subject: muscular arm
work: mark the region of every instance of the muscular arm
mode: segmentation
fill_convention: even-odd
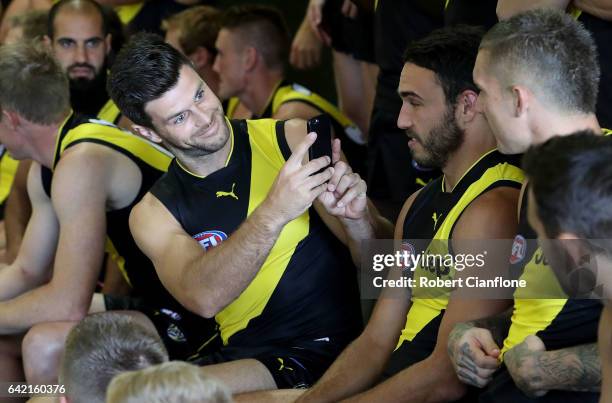
[[[571,0],[499,0],[497,4],[497,15],[500,20],[504,20],[522,12],[539,8],[552,8],[561,10],[565,10],[568,6]]]
[[[57,242],[58,223],[50,200],[42,188],[40,166],[33,162],[27,180],[28,192],[31,198],[33,211],[24,236],[18,255],[11,265],[0,270],[0,301],[4,301],[15,297],[41,284],[50,277],[51,265]]]
[[[483,318],[499,312],[504,305],[504,301],[474,299],[460,295],[455,291],[451,296],[439,328],[434,351],[428,358],[408,368],[363,394],[348,400],[356,402],[398,400],[416,402],[442,402],[458,400],[465,390],[455,373],[447,352],[447,343],[449,335],[454,325],[461,322]],[[453,248],[456,254],[474,253],[472,240],[495,239],[510,239],[515,233],[517,224],[514,213],[519,191],[506,188],[498,188],[483,195],[470,204],[459,220],[452,235]],[[488,255],[487,266],[492,267],[507,263],[508,256],[498,253]],[[470,273],[458,272],[455,278],[471,275]]]
[[[5,224],[7,244],[6,261],[9,264],[13,262],[16,257],[23,239],[28,222],[32,213],[32,209],[27,189],[27,179],[31,161],[20,161],[17,171],[11,190],[6,203]]]
[[[545,351],[544,346],[540,339],[535,336],[529,336],[526,340],[504,354],[504,361],[516,385],[529,396],[541,396],[549,390],[590,391],[596,392],[600,390],[601,384],[601,372],[598,348],[596,343],[576,346],[559,350]]]
[[[109,191],[111,174],[116,168],[116,160],[106,157],[113,151],[101,146],[84,144],[75,146],[65,154],[55,170],[52,189],[52,202],[59,224],[59,235],[55,257],[53,275],[49,282],[33,290],[0,304],[0,332],[5,333],[23,332],[35,324],[44,321],[80,320],[87,313],[102,263],[106,229],[105,222],[107,195]],[[91,147],[99,151],[92,152]]]
[[[130,218],[130,228],[138,245],[153,262],[161,281],[177,300],[189,309],[205,317],[212,317],[239,296],[244,291],[261,268],[285,225],[303,213],[323,190],[323,184],[331,175],[330,169],[313,176],[308,176],[326,165],[324,160],[315,160],[305,165],[301,164],[309,146],[314,140],[311,136],[298,145],[278,175],[267,197],[225,242],[205,252],[196,241],[189,236],[158,199],[149,194],[134,209]]]
[[[300,402],[330,402],[348,398],[369,388],[378,381],[396,345],[406,321],[406,317],[410,304],[409,296],[405,293],[398,295],[396,290],[386,289],[378,300],[371,317],[363,333],[345,349],[317,383],[297,401]],[[399,216],[395,231],[395,239],[402,239],[403,223],[407,213],[418,192],[415,192],[406,202]],[[390,277],[397,276],[400,271],[390,270]]]

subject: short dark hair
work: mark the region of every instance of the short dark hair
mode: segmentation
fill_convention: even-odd
[[[459,95],[466,90],[471,90],[478,93],[478,89],[473,80],[473,71],[480,41],[484,33],[483,28],[464,25],[456,25],[435,30],[425,37],[409,44],[404,55],[404,63],[410,63],[429,70],[433,71],[445,94],[447,104],[454,105]]]
[[[106,19],[106,14],[100,4],[93,0],[60,0],[51,7],[48,15],[47,32],[48,38],[54,38],[54,21],[61,8],[68,7],[75,9],[93,10],[97,11],[100,16],[102,24],[102,32],[105,37],[108,33],[108,23]]]
[[[274,7],[259,5],[241,5],[231,7],[224,11],[221,20],[221,28],[225,28],[231,30],[238,30],[242,31],[240,36],[243,41],[256,49],[262,56],[265,63],[269,68],[280,69],[284,69],[288,59],[290,43],[290,35],[285,21],[280,11]]]
[[[163,26],[165,30],[176,27],[180,29],[180,34],[179,39],[180,45],[185,54],[189,55],[196,51],[197,47],[202,47],[206,49],[214,55],[216,52],[215,44],[220,27],[219,19],[222,12],[211,6],[202,5],[191,7],[174,15],[163,21]]]
[[[29,121],[38,124],[50,124],[59,122],[68,114],[70,107],[70,96],[68,79],[64,71],[52,54],[42,43],[28,41],[0,46],[0,108],[16,112]]]
[[[517,79],[526,81],[535,93],[562,111],[594,113],[596,108],[600,71],[596,46],[591,35],[581,24],[565,13],[556,10],[538,9],[519,14],[497,24],[485,35],[480,48],[489,52],[489,64],[504,88],[516,84]]]
[[[158,334],[153,330],[146,327],[135,319],[125,314],[107,312],[88,316],[79,323],[68,335],[60,369],[60,382],[65,385],[67,395],[73,402],[104,402],[107,388],[114,376],[125,371],[137,370],[168,361],[168,354]]]
[[[181,53],[163,40],[161,36],[149,33],[140,33],[134,35],[118,54],[111,69],[107,84],[107,90],[110,96],[124,115],[134,123],[153,129],[153,124],[151,119],[144,109],[147,103],[158,98],[175,86],[178,81],[180,70],[183,65],[191,66],[191,62]]]
[[[545,228],[547,236],[552,239],[565,231],[571,232],[585,239],[600,240],[612,238],[612,163],[612,137],[595,135],[592,131],[585,130],[576,132],[567,136],[556,136],[542,144],[530,148],[523,157],[523,167],[529,179],[529,183],[536,201],[539,218]]]

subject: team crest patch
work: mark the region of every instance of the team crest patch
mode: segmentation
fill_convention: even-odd
[[[228,238],[227,234],[222,231],[214,230],[209,231],[205,231],[197,234],[192,237],[206,250],[212,247],[215,247]]]
[[[517,235],[514,240],[512,246],[511,255],[509,259],[510,264],[516,264],[520,262],[525,258],[526,252],[527,243],[524,237],[520,235]]]

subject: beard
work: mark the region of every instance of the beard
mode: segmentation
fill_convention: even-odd
[[[422,141],[421,137],[411,130],[407,130],[407,134],[418,141],[422,146],[425,152],[418,152],[412,151],[412,157],[420,166],[431,168],[443,168],[446,164],[451,154],[457,150],[463,144],[464,138],[464,133],[458,125],[454,116],[454,108],[449,107],[440,124],[431,129],[425,141]]]
[[[71,102],[71,106],[76,113],[87,115],[95,117],[99,111],[109,98],[106,89],[107,72],[105,63],[93,79],[81,78],[69,78]]]

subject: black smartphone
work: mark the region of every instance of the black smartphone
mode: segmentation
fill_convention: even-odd
[[[328,156],[332,161],[332,138],[331,121],[328,115],[322,114],[307,121],[307,132],[317,132],[317,137],[314,143],[309,150],[309,161],[325,156]],[[315,173],[323,172],[324,168]]]

